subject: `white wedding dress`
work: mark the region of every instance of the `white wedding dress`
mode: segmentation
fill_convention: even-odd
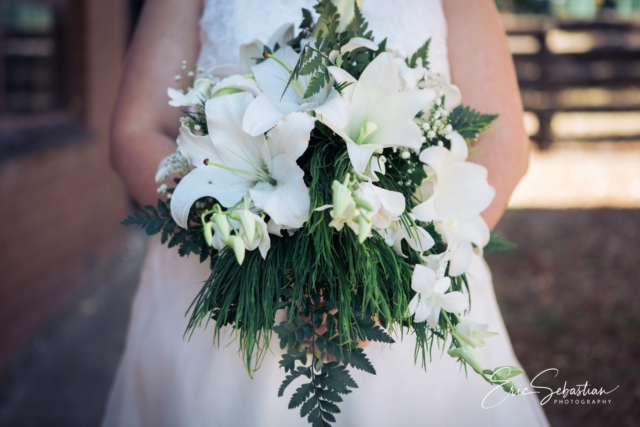
[[[280,353],[276,337],[272,342],[272,350],[253,379],[249,378],[239,357],[237,346],[229,335],[224,338],[219,347],[212,346],[212,329],[199,329],[189,342],[182,338],[188,320],[184,313],[209,274],[208,263],[200,264],[196,257],[180,258],[175,250],[161,246],[158,237],[151,239],[138,290],[135,297],[125,351],[111,392],[103,422],[104,427],[118,427],[305,426],[308,422],[300,417],[299,410],[287,410],[288,399],[295,387],[291,387],[285,397],[277,398],[277,390],[285,375],[278,365]],[[394,426],[545,426],[547,422],[535,395],[511,397],[493,409],[483,409],[483,399],[493,388],[472,371],[466,378],[454,359],[434,347],[433,358],[426,372],[414,363],[414,336],[405,336],[403,341],[388,347],[373,342],[366,350],[378,373],[374,376],[352,369],[352,374],[360,387],[340,403],[342,413],[337,415],[337,426]],[[276,28],[286,21],[300,21],[300,7],[312,8],[315,0],[206,0],[201,24],[202,44],[200,63],[204,68],[217,64],[237,62],[239,45],[255,38],[265,41]],[[430,60],[432,70],[450,77],[446,43],[446,24],[440,0],[366,0],[362,9],[378,40],[388,36],[389,46],[405,55],[412,54],[426,39],[431,38]],[[518,365],[495,299],[490,272],[483,259],[476,257],[469,272],[472,307],[470,319],[487,324],[500,335],[489,339],[485,347],[477,349],[483,364],[487,368],[508,365]],[[490,395],[484,406],[491,406],[508,395],[499,390]],[[515,384],[522,387],[529,382],[524,375],[516,378]]]

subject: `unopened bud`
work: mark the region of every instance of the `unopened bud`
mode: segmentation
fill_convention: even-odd
[[[212,246],[213,238],[212,230],[213,226],[213,222],[209,222],[205,223],[203,228],[205,240],[208,246]]]
[[[232,248],[239,264],[241,265],[243,262],[245,254],[245,245],[242,239],[238,236],[232,235],[222,241]]]

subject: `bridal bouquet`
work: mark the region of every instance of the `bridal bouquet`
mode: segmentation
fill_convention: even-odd
[[[298,385],[290,399],[289,408],[298,408],[313,426],[334,423],[340,401],[357,386],[348,369],[353,368],[376,374],[360,343],[372,340],[390,344],[408,334],[415,334],[415,359],[426,368],[434,343],[493,384],[500,384],[507,392],[518,393],[509,378],[521,372],[517,367],[483,368],[475,351],[492,334],[485,326],[461,317],[471,305],[465,274],[474,251],[508,245],[491,234],[480,214],[495,197],[484,167],[470,162],[468,139],[474,139],[496,118],[460,105],[460,90],[429,70],[429,41],[406,59],[386,48],[386,39],[376,44],[355,0],[321,0],[315,7],[318,19],[306,9],[297,35],[292,25],[283,25],[266,44],[256,40],[240,47],[240,64],[219,66],[211,70],[188,69],[185,62],[176,80],[189,83],[184,91],[169,89],[170,105],[183,108],[177,152],[161,162],[157,177],[163,199],[123,222],[141,225],[184,255],[198,254],[202,263],[209,257],[212,272],[191,306],[187,334],[212,319],[215,338],[223,328],[232,327],[249,374],[259,368],[275,331],[283,350],[280,365],[286,374],[278,395],[294,382]],[[276,312],[285,309],[287,319],[276,325]],[[175,187],[164,182],[174,175]]]

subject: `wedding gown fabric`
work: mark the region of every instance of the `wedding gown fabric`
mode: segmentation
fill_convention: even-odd
[[[250,426],[283,427],[308,425],[297,410],[286,409],[293,386],[283,398],[277,398],[277,390],[285,374],[277,365],[281,353],[275,337],[261,368],[250,378],[244,368],[231,333],[225,336],[218,347],[213,346],[212,329],[198,329],[189,342],[182,337],[188,320],[184,314],[209,274],[208,263],[199,264],[197,257],[180,258],[176,251],[160,244],[159,237],[151,239],[138,290],[134,300],[125,351],[112,388],[103,422],[103,427],[171,427]],[[359,387],[340,404],[342,413],[337,415],[337,426],[399,426],[543,426],[548,424],[535,395],[511,397],[491,410],[482,408],[483,398],[495,388],[472,372],[466,377],[455,360],[435,347],[426,372],[414,363],[415,338],[405,334],[403,341],[389,346],[371,342],[366,351],[377,371],[375,376],[354,369],[350,370]],[[223,63],[237,63],[239,45],[255,38],[266,41],[275,29],[288,20],[300,22],[300,7],[312,8],[314,0],[206,0],[201,23],[202,47],[199,63],[204,68]],[[409,56],[430,37],[430,68],[450,78],[446,42],[447,28],[440,0],[366,0],[362,10],[378,40],[388,36],[389,47]],[[472,300],[471,319],[489,325],[499,336],[488,339],[486,346],[478,350],[483,366],[490,368],[518,364],[496,302],[489,268],[481,257],[475,257],[468,273]],[[507,395],[498,389],[484,405],[490,406]],[[523,375],[515,381],[517,386],[525,386],[529,381]]]

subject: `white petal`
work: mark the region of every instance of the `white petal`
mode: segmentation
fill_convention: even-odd
[[[242,120],[248,106],[254,99],[251,94],[245,92],[210,99],[205,105],[209,135],[222,161],[228,166],[239,169],[253,171],[262,164],[269,166],[271,157],[263,135],[253,137],[242,130]]]
[[[435,242],[433,238],[424,228],[416,226],[412,228],[412,234],[411,236],[405,231],[407,241],[410,247],[414,250],[419,252],[423,252],[429,249],[435,245]]]
[[[271,57],[258,64],[251,68],[260,89],[269,95],[273,100],[297,103],[299,105],[300,101],[291,87],[283,94],[285,88],[290,76],[289,72],[279,63]],[[286,46],[274,53],[274,56],[287,65],[290,70],[294,68],[299,56],[290,46]]]
[[[452,257],[449,264],[449,275],[453,277],[459,276],[465,272],[468,268],[471,262],[473,252],[471,242],[458,242],[456,247],[452,250]]]
[[[240,74],[246,74],[239,65],[235,64],[223,64],[213,67],[205,73],[210,76],[222,79],[233,75]]]
[[[450,139],[451,146],[450,150],[451,154],[451,161],[465,161],[468,156],[468,146],[464,138],[457,132],[453,132],[449,135]]]
[[[294,23],[287,23],[280,26],[273,34],[270,38],[267,44],[269,48],[274,49],[276,44],[278,44],[280,49],[286,46],[288,41],[294,38]]]
[[[438,181],[434,203],[435,211],[444,219],[454,218],[460,221],[468,219],[479,214],[487,208],[495,195],[495,191],[487,182],[487,170],[483,166],[468,162],[455,162],[448,165],[438,173]]]
[[[264,49],[264,45],[258,39],[254,39],[248,43],[241,44],[240,49],[240,73],[237,74],[247,74],[251,72],[251,66],[255,65],[257,59],[262,58],[263,53]]]
[[[346,102],[335,89],[331,89],[331,92],[323,104],[316,108],[314,110],[319,117],[320,121],[324,122],[327,121],[332,123],[336,126],[343,128],[347,125],[349,116],[348,106]]]
[[[489,242],[490,236],[490,231],[484,219],[479,215],[465,221],[459,222],[456,230],[454,230],[454,238],[459,239],[469,240],[477,246],[483,248]]]
[[[434,329],[437,327],[439,320],[441,307],[437,304],[435,304],[435,305],[432,309],[428,318],[427,319],[429,326]]]
[[[256,83],[255,80],[245,78],[239,75],[233,75],[226,78],[221,81],[214,86],[211,95],[212,97],[217,93],[224,89],[237,89],[248,92],[257,97],[261,92]]]
[[[295,161],[307,150],[311,132],[315,125],[315,119],[308,114],[303,112],[293,112],[287,116],[281,121],[268,133],[267,142],[272,158],[284,153],[288,158]]]
[[[191,206],[199,199],[207,196],[214,197],[214,190],[216,187],[213,182],[210,170],[203,168],[196,168],[181,179],[174,191],[171,200],[171,210],[172,216],[177,224],[183,228],[187,228],[188,217]]]
[[[418,264],[414,266],[414,271],[412,277],[412,282],[411,286],[414,291],[419,293],[424,294],[425,297],[429,297],[433,291],[436,281],[436,275],[434,271],[422,265]]]
[[[335,80],[338,85],[348,82],[352,83],[342,91],[344,96],[348,100],[352,99],[353,94],[357,80],[350,74],[346,71],[338,67],[332,66],[327,68],[331,75]]]
[[[460,104],[461,100],[461,93],[458,87],[454,85],[446,83],[444,91],[445,101],[444,107],[449,111],[451,111]]]
[[[466,296],[460,292],[452,292],[442,295],[437,293],[435,296],[440,306],[446,311],[452,313],[462,313],[468,306],[468,300]]]
[[[417,308],[414,319],[415,323],[421,323],[428,319],[434,315],[434,308],[438,314],[439,308],[435,305],[435,301],[432,299],[428,299],[421,296],[420,299],[420,303]]]
[[[310,198],[308,190],[303,181],[304,173],[296,163],[283,154],[273,159],[273,169],[271,175],[278,183],[274,186],[264,183],[260,183],[250,190],[251,197],[257,207],[263,210],[278,224],[294,228],[300,228],[308,218],[310,205]]]
[[[398,94],[399,88],[399,78],[393,57],[390,53],[385,52],[381,54],[366,67],[354,89],[351,101],[352,106],[350,112],[350,118],[349,123],[354,124],[359,128],[362,124],[371,119],[369,115],[372,109],[377,107],[380,111],[379,116],[389,115],[395,105],[390,105],[384,101],[388,98]],[[360,131],[356,128],[355,133]]]
[[[197,167],[203,166],[205,158],[211,160],[218,159],[218,155],[215,151],[213,144],[209,136],[199,136],[192,133],[189,128],[185,126],[181,126],[177,140],[178,149],[182,155]]]
[[[451,278],[449,277],[444,277],[436,280],[436,283],[433,291],[434,293],[443,294],[450,288],[451,284]]]
[[[419,160],[423,163],[430,166],[435,172],[437,174],[446,167],[450,159],[450,151],[443,147],[438,146],[434,146],[425,149],[420,153]]]
[[[363,47],[375,51],[379,48],[377,44],[370,40],[360,37],[355,37],[351,39],[345,45],[341,47],[340,52],[342,54],[346,53],[358,48]]]
[[[346,140],[347,148],[350,160],[356,172],[362,174],[365,170],[373,153],[380,147],[376,145],[364,144],[366,145],[358,145],[353,142],[349,139]]]
[[[243,123],[242,127],[244,131],[251,135],[259,135],[266,132],[273,127],[286,116],[299,108],[299,105],[288,102],[280,102],[274,101],[267,93],[262,93],[250,104],[243,119]]]

